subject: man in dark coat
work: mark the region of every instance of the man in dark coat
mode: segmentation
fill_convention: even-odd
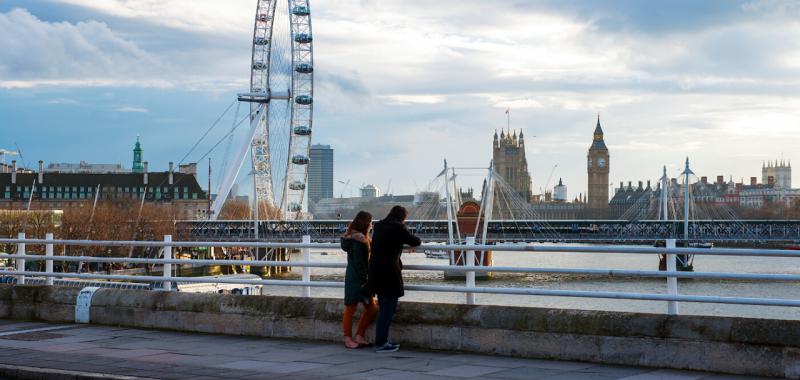
[[[393,352],[399,350],[399,345],[389,342],[388,338],[389,328],[397,307],[398,299],[404,295],[404,287],[402,275],[402,262],[400,258],[405,244],[414,247],[421,245],[421,240],[407,229],[404,223],[408,212],[403,206],[394,206],[386,218],[376,223],[373,228],[372,247],[372,253],[370,257],[368,282],[371,291],[377,294],[379,306],[379,314],[376,326],[375,347],[376,352]]]

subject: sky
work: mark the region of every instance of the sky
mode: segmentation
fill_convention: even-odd
[[[535,1],[509,0],[329,0],[311,2],[315,69],[313,143],[329,144],[335,149],[335,195],[354,195],[357,187],[368,182],[397,195],[421,190],[440,172],[444,158],[454,167],[488,167],[493,133],[507,126],[505,110],[510,108],[511,128],[524,130],[534,193],[553,186],[562,178],[572,198],[587,188],[586,155],[599,113],[611,159],[611,183],[658,179],[665,164],[671,176],[677,176],[687,155],[697,175],[738,179],[759,176],[763,160],[794,159],[800,137],[800,2],[775,0]],[[202,161],[199,171],[206,173],[206,158],[212,157],[215,184],[240,141],[224,139],[233,122],[232,111],[224,112],[248,86],[255,0],[1,0],[0,15],[0,149],[19,150],[30,167],[37,161],[120,163],[130,168],[133,144],[139,135],[152,170],[166,170],[168,161]],[[220,115],[224,115],[204,140],[191,149]]]

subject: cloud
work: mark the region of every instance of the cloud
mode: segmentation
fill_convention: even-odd
[[[126,106],[122,107],[119,107],[114,110],[118,112],[131,113],[146,113],[150,112],[149,109],[141,107],[137,107]]]
[[[763,158],[781,151],[791,152],[800,142],[797,132],[800,86],[800,15],[783,1],[603,0],[485,1],[445,0],[431,2],[341,0],[313,3],[315,80],[314,143],[331,143],[337,151],[337,173],[344,173],[356,183],[387,183],[392,176],[394,193],[413,191],[412,180],[422,183],[437,172],[443,156],[456,165],[486,166],[491,154],[490,145],[493,129],[506,128],[505,108],[512,107],[511,128],[525,129],[529,163],[537,190],[555,164],[574,194],[586,188],[585,156],[599,111],[612,155],[612,181],[657,177],[662,164],[679,166],[689,153],[698,171],[749,176],[750,164],[740,150]],[[199,98],[222,110],[249,81],[253,2],[206,0],[56,0],[49,18],[61,8],[84,10],[91,23],[117,44],[117,49],[95,48],[67,60],[57,47],[64,38],[54,28],[78,34],[90,46],[104,46],[82,29],[85,23],[37,21],[16,37],[37,48],[24,54],[49,54],[13,76],[0,75],[0,86],[18,88],[12,92],[39,91],[19,87],[67,88],[51,97],[73,97],[68,91],[89,92],[92,86],[139,87],[137,91],[175,94],[162,104],[126,97],[125,102],[150,110],[153,120],[177,120],[175,128],[207,121],[190,112]],[[118,114],[119,99],[102,109],[120,119],[138,116]],[[158,137],[172,144],[184,144],[185,133]],[[0,74],[11,59],[0,55]],[[91,69],[80,70],[62,62],[74,62]],[[54,64],[65,75],[49,73]],[[361,138],[369,144],[353,144]],[[16,51],[3,44],[3,51]]]
[[[46,104],[55,105],[77,105],[81,104],[80,102],[74,99],[62,98],[55,98],[57,99],[52,99],[47,101]]]
[[[113,85],[131,83],[146,72],[159,66],[158,60],[139,48],[133,43],[118,36],[104,23],[93,21],[79,22],[75,24],[64,22],[53,23],[42,21],[24,9],[14,9],[7,13],[0,13],[0,49],[3,53],[0,64],[0,87],[11,88],[64,85],[69,86]]]
[[[238,1],[226,2],[222,7],[217,0],[171,0],[167,1],[157,0],[55,0],[56,2],[84,7],[96,11],[123,18],[141,20],[182,30],[218,33],[238,32],[245,30],[252,30],[252,18],[247,18],[250,23],[244,22],[240,16],[243,12],[254,13],[254,2],[246,1]]]
[[[441,95],[384,95],[379,98],[387,101],[387,104],[394,105],[430,105],[442,103],[446,101],[446,97]]]

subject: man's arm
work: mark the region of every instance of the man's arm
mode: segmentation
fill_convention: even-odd
[[[416,247],[420,245],[421,245],[421,239],[409,231],[407,227],[404,224],[402,228],[404,237],[403,242],[408,245],[412,247]]]

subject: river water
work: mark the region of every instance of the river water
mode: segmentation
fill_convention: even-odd
[[[491,279],[475,281],[477,286],[625,292],[636,293],[666,293],[666,278],[616,278],[579,275],[568,275],[495,273]],[[657,270],[658,256],[638,254],[571,253],[494,252],[494,264],[500,266],[558,268]],[[662,301],[648,301],[517,295],[476,294],[476,303],[485,304],[595,310],[666,313],[667,303]],[[800,299],[800,282],[766,282],[698,279],[679,279],[679,293],[685,295],[698,295],[792,299]],[[695,271],[707,272],[800,274],[800,259],[790,258],[713,256],[696,255],[694,261]],[[800,320],[800,308],[694,303],[679,303],[680,314],[735,316]],[[443,273],[428,271],[404,271],[405,284],[464,285],[464,280],[444,280]],[[407,291],[403,301],[420,301],[454,303],[465,303],[465,293],[450,293]],[[312,268],[312,280],[343,281],[344,269]],[[346,254],[340,251],[312,251],[311,260],[317,262],[346,262]],[[403,253],[404,264],[447,264],[447,260],[427,258],[422,252]],[[264,294],[301,296],[301,287],[277,286],[264,286]],[[311,288],[312,296],[334,298],[343,297],[343,289]],[[289,277],[300,277],[301,269],[295,267]],[[292,260],[300,260],[299,255],[294,255]]]

